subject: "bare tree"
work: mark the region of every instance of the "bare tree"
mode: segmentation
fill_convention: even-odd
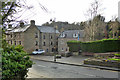
[[[91,3],[89,8],[86,13],[85,16],[89,18],[87,19],[92,19],[96,16],[103,13],[101,12],[105,9],[100,7],[103,5],[100,3],[100,0],[93,0],[95,1]]]
[[[105,18],[102,16],[101,15],[100,11],[103,10],[99,7],[101,7],[101,3],[97,0],[94,0],[93,4],[92,2],[90,8],[88,10],[86,15],[84,15],[89,17],[87,22],[88,22],[86,25],[85,29],[86,33],[86,35],[87,39],[91,41],[92,40],[100,39],[100,35],[101,35],[103,31],[103,27],[105,27],[105,23],[104,22]]]
[[[26,4],[21,3],[21,0],[13,1],[9,2],[11,1],[7,0],[6,2],[0,2],[1,4],[2,5],[0,11],[1,9],[1,14],[0,15],[2,19],[0,24],[4,27],[6,28],[7,25],[12,22],[18,22],[23,21],[25,20],[21,20],[17,21],[22,15],[23,14],[15,16],[15,14],[17,14],[23,11],[22,8],[27,9],[31,10],[29,9],[33,8],[31,6],[27,6]]]

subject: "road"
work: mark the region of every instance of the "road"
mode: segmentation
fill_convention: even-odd
[[[29,74],[28,78],[118,78],[118,72],[115,71],[103,70],[93,68],[78,66],[74,66],[62,64],[47,62],[35,60],[31,60],[35,63],[32,67],[31,69],[30,67],[28,74]]]

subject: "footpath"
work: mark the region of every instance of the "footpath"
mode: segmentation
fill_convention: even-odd
[[[120,71],[120,69],[116,68],[108,67],[99,66],[91,65],[87,65],[83,63],[84,60],[89,58],[93,58],[92,57],[84,56],[78,55],[80,56],[73,56],[67,57],[63,57],[59,59],[56,59],[56,61],[54,61],[54,56],[50,56],[38,55],[30,55],[30,58],[33,59],[42,61],[56,63],[63,64],[76,66],[89,67],[99,69],[106,70],[119,71]]]

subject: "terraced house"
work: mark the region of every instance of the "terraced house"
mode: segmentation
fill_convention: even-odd
[[[54,53],[54,49],[56,49],[57,51],[58,45],[58,41],[59,31],[57,30],[53,27],[43,26],[35,25],[35,21],[33,20],[31,20],[29,25],[24,25],[24,23],[20,23],[20,26],[19,26],[15,28],[9,27],[6,32],[6,39],[9,44],[11,45],[15,44],[13,45],[21,45],[23,46],[25,51],[29,53],[30,53],[35,50],[40,49],[42,49],[46,51],[46,54],[49,53],[51,54]]]

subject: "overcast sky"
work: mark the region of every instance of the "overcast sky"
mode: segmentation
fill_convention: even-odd
[[[85,15],[85,14],[89,8],[90,7],[90,3],[91,3],[95,0],[24,0],[26,5],[31,6],[32,6],[34,7],[30,10],[23,9],[22,15],[23,13],[22,19],[31,20],[35,20],[37,25],[40,25],[46,22],[50,22],[48,21],[52,18],[53,20],[55,17],[56,21],[61,21],[65,22],[66,21],[70,23],[77,22],[79,22],[84,21],[88,19]],[[105,10],[103,10],[101,11],[103,16],[105,16],[107,22],[108,21],[112,19],[112,16],[118,16],[118,3],[120,0],[98,0],[101,2],[102,6],[100,8]],[[40,4],[41,4],[47,8],[48,10],[48,12],[45,11],[41,9]]]

